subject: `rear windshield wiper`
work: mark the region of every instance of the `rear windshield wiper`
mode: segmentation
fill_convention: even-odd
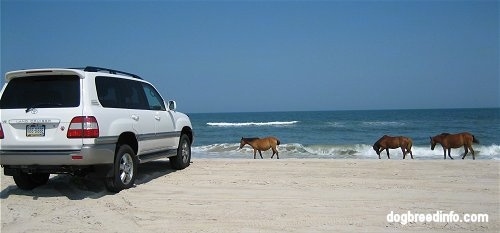
[[[64,105],[60,103],[37,103],[35,104],[34,104],[26,109],[25,112],[27,113],[33,109],[35,108],[44,107],[60,107]]]

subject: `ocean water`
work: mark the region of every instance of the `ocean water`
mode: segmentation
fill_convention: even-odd
[[[189,114],[195,131],[195,139],[192,150],[192,158],[253,158],[253,149],[247,144],[243,149],[239,149],[239,142],[242,137],[256,137],[275,136],[280,139],[281,144],[278,148],[281,159],[290,158],[314,158],[335,159],[342,158],[365,159],[379,159],[372,147],[373,143],[385,134],[393,136],[406,136],[413,139],[413,152],[415,159],[443,159],[443,148],[438,144],[434,150],[430,149],[430,137],[445,132],[451,133],[468,132],[472,133],[481,143],[473,145],[476,155],[476,159],[495,160],[500,160],[500,109],[445,109],[423,110],[387,110],[365,111],[328,111],[282,112],[230,113],[203,113]],[[455,159],[460,159],[464,152],[463,147],[450,151]],[[398,149],[390,150],[391,159],[402,159],[402,152]],[[262,152],[265,159],[269,159],[273,152],[269,151]],[[470,153],[465,159],[473,159]],[[381,158],[387,159],[384,151]]]

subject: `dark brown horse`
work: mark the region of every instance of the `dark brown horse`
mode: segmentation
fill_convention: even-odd
[[[277,149],[277,145],[280,145],[280,140],[274,137],[268,137],[260,139],[261,138],[243,138],[242,136],[240,143],[240,149],[247,144],[251,146],[254,150],[254,159],[256,159],[256,152],[258,151],[260,155],[261,158],[263,159],[261,151],[266,151],[272,148],[273,153],[271,157],[271,160],[273,157],[275,153],[277,155],[277,159],[279,159],[278,151]]]
[[[454,159],[450,156],[451,148],[458,148],[464,146],[465,152],[462,158],[463,160],[467,154],[469,149],[472,153],[473,159],[475,159],[475,153],[472,147],[472,143],[479,143],[479,141],[471,134],[467,132],[455,134],[443,133],[430,138],[431,150],[435,150],[434,149],[437,143],[441,144],[443,148],[444,152],[444,159],[446,159],[446,150],[448,150],[448,155],[450,159]]]
[[[406,153],[410,153],[412,159],[414,158],[413,157],[411,149],[412,145],[412,141],[410,138],[401,136],[392,137],[387,135],[383,135],[373,146],[374,151],[375,150],[379,157],[380,160],[381,158],[380,153],[384,150],[386,150],[388,158],[389,160],[390,158],[389,153],[389,149],[392,149],[401,148],[401,149],[403,153],[403,159],[405,159]]]

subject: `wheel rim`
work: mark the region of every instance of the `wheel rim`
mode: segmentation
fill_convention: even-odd
[[[181,147],[182,149],[181,154],[183,163],[187,163],[188,162],[190,153],[189,146],[188,142],[185,140],[184,140]]]
[[[130,154],[126,153],[121,157],[120,164],[120,171],[119,171],[121,182],[125,185],[129,184],[132,179],[132,178],[134,175],[134,166],[132,157]]]

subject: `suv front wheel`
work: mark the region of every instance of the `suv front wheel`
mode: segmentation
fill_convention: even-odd
[[[114,192],[119,192],[124,189],[127,189],[133,186],[137,175],[138,160],[133,150],[130,146],[126,145],[121,145],[117,151],[115,155],[115,159],[112,172],[112,177],[108,177],[106,180],[106,186],[109,191]]]
[[[191,143],[189,138],[186,134],[182,134],[180,139],[179,144],[177,151],[177,155],[173,157],[170,157],[170,161],[171,165],[174,169],[181,170],[189,166],[190,165],[191,153]]]

